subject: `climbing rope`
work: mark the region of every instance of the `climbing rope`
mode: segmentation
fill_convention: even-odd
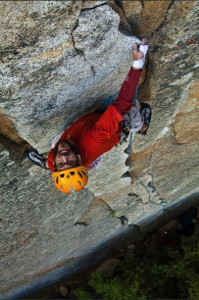
[[[130,159],[130,155],[132,148],[133,133],[131,130],[130,132],[129,143],[127,148],[125,150],[128,154],[129,152],[129,157]],[[136,88],[135,94],[133,100],[133,104],[135,108],[136,105],[138,90],[138,85]]]

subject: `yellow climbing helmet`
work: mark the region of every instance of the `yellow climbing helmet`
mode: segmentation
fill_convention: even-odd
[[[83,165],[74,168],[68,169],[62,171],[54,172],[52,173],[52,177],[54,184],[59,191],[70,194],[76,192],[78,192],[83,189],[83,187],[87,184],[88,178],[88,172],[87,168]]]

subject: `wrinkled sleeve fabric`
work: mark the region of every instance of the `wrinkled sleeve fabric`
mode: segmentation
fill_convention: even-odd
[[[120,92],[116,100],[112,104],[122,116],[127,113],[128,113],[133,104],[133,98],[142,72],[141,70],[136,70],[132,68],[131,68],[125,80],[122,85]]]
[[[97,142],[102,143],[106,142],[106,141],[111,139],[112,137],[113,136],[120,132],[120,127],[119,125],[120,123],[123,119],[119,112],[117,110],[113,105],[110,105],[91,129],[90,131],[91,135]]]

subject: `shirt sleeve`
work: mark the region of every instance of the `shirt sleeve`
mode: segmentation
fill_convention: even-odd
[[[109,105],[105,112],[103,113],[99,119],[91,129],[91,134],[94,139],[100,143],[102,143],[109,139],[118,132],[119,132],[120,128],[119,124],[123,119],[119,112],[117,110],[113,105]]]
[[[48,155],[48,166],[51,171],[54,172],[54,148],[52,148]]]
[[[64,132],[63,130],[62,132],[61,132],[57,135],[55,136],[51,142],[51,149],[55,147],[56,143],[57,143]]]

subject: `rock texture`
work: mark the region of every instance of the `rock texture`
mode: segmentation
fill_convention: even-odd
[[[136,137],[133,144],[133,150],[137,155],[132,154],[132,169],[137,171],[138,177],[142,176],[145,184],[149,183],[151,177],[153,187],[155,187],[155,198],[170,202],[177,198],[198,190],[198,166],[198,120],[198,102],[199,104],[198,92],[199,57],[194,55],[198,48],[198,14],[198,9],[195,3],[185,3],[181,7],[178,2],[174,2],[171,6],[164,21],[158,31],[155,32],[151,40],[153,45],[150,50],[154,60],[150,62],[150,69],[147,75],[150,79],[150,85],[143,85],[140,91],[139,99],[141,100],[150,97],[150,102],[153,110],[152,125],[149,130],[149,134],[144,139],[139,136]],[[142,167],[139,162],[146,156],[149,158]],[[176,30],[176,26],[184,29],[182,30]],[[175,27],[170,25],[175,23]]]
[[[128,1],[128,0],[122,2],[123,9],[125,13],[127,20],[131,26],[132,28],[133,33],[137,35],[138,36],[145,36],[149,38],[151,38],[151,37],[156,30],[161,26],[164,21],[167,14],[169,8],[173,1],[172,0],[162,1]]]
[[[0,1],[1,26],[0,31],[1,42],[0,57],[1,70],[0,75],[0,123],[1,213],[0,217],[1,243],[1,277],[0,286],[2,298],[10,296],[18,289],[25,289],[25,285],[60,267],[68,264],[119,232],[123,226],[142,224],[143,220],[182,198],[189,198],[198,193],[198,152],[199,148],[198,135],[199,104],[198,94],[198,72],[199,14],[197,1],[122,1],[71,1]],[[139,39],[130,34],[130,30],[139,37],[145,35],[150,38],[150,47],[145,75],[142,79],[138,95],[139,101],[149,101],[153,112],[150,127],[146,136],[137,135],[133,137],[133,150],[130,158],[124,152],[127,144],[120,145],[104,155],[99,169],[90,173],[89,183],[84,191],[75,195],[61,195],[53,186],[49,172],[27,163],[20,165],[17,159],[27,146],[36,147],[41,153],[46,153],[53,137],[86,111],[99,107],[102,100],[118,91],[131,63],[131,46]]]
[[[54,1],[46,2],[33,1],[23,2],[11,3],[3,0],[0,11],[3,24],[1,31],[1,46],[2,50],[1,73],[1,91],[2,95],[1,108],[4,114],[10,117],[20,137],[21,137],[42,152],[49,151],[49,142],[56,134],[67,126],[96,101],[115,93],[119,88],[127,72],[131,59],[131,49],[133,42],[138,41],[135,37],[128,37],[121,34],[118,30],[120,18],[111,8],[102,1],[102,5],[90,10],[83,10],[80,15],[81,1],[73,1],[59,2]],[[16,27],[12,22],[17,23]]]

